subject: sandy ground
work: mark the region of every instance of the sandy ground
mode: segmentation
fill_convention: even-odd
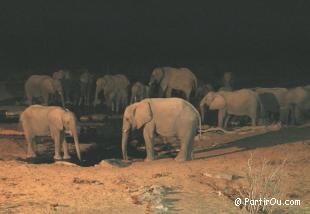
[[[256,163],[255,168],[259,168],[261,162],[265,159],[268,167],[276,167],[283,165],[280,176],[281,177],[280,190],[283,199],[301,199],[301,206],[283,207],[278,207],[279,213],[310,213],[310,126],[284,128],[278,131],[270,130],[260,130],[235,134],[229,134],[209,133],[204,135],[202,140],[195,142],[194,160],[186,162],[175,162],[171,155],[166,158],[162,155],[158,160],[151,162],[144,162],[142,157],[136,155],[132,162],[123,162],[119,159],[100,160],[114,157],[102,148],[107,146],[96,147],[93,143],[80,142],[84,159],[95,159],[94,164],[88,167],[62,162],[55,163],[52,161],[53,149],[51,142],[47,139],[38,144],[38,149],[41,159],[34,163],[25,162],[26,152],[25,140],[21,137],[1,136],[0,141],[0,213],[128,213],[247,213],[246,209],[240,209],[234,205],[234,199],[239,196],[240,189],[247,187],[246,173],[248,160],[252,156]],[[2,128],[13,128],[14,124],[0,124]],[[119,157],[119,150],[115,149],[113,153],[115,157]],[[70,150],[74,154],[74,147],[71,143]],[[108,142],[119,146],[120,142]]]

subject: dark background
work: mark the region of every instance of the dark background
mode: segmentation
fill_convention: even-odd
[[[60,68],[67,68],[71,69],[86,68],[100,75],[107,73],[126,73],[132,81],[138,80],[147,81],[154,66],[185,66],[191,68],[197,76],[207,82],[216,82],[225,70],[235,72],[236,80],[240,87],[260,86],[289,86],[310,83],[309,73],[310,69],[310,1],[303,0],[281,1],[259,0],[255,1],[247,0],[187,1],[135,1],[125,0],[120,1],[19,1],[1,2],[0,11],[0,65],[1,79],[12,79],[26,76],[32,73],[50,73]]]

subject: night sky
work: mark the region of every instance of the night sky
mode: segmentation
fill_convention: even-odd
[[[19,1],[11,1],[11,6],[7,3],[1,3],[0,10],[0,68],[16,68],[21,70],[42,67],[86,67],[100,70],[109,65],[129,65],[133,67],[138,67],[142,65],[173,65],[188,66],[214,60],[242,61],[273,60],[294,61],[299,60],[308,61],[310,48],[310,1],[303,0],[285,1],[256,0],[258,1],[242,0],[192,1],[135,1],[126,0],[122,1]]]

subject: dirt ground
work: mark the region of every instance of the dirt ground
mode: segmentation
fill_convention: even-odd
[[[283,207],[277,207],[277,213],[310,213],[310,125],[296,127],[283,127],[279,130],[265,129],[235,133],[212,133],[204,134],[202,139],[195,142],[194,160],[186,162],[176,162],[170,154],[161,154],[157,161],[149,162],[143,162],[143,155],[131,155],[135,158],[129,162],[120,161],[119,140],[109,142],[110,147],[104,145],[100,146],[93,143],[81,141],[82,155],[87,163],[81,166],[73,163],[63,162],[54,163],[52,159],[53,153],[52,143],[47,139],[38,144],[39,159],[34,162],[26,161],[26,143],[22,136],[1,136],[0,141],[0,213],[127,213],[247,213],[245,208],[241,209],[234,205],[234,199],[239,196],[240,189],[247,187],[246,173],[248,160],[252,156],[256,163],[255,168],[259,168],[261,162],[266,159],[267,167],[276,167],[282,165],[280,189],[283,199],[301,199],[301,206]],[[17,124],[0,124],[2,130],[16,128]],[[74,157],[74,145],[70,143],[70,151]],[[145,154],[141,146],[142,154]]]

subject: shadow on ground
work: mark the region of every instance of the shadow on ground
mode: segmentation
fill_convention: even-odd
[[[310,139],[310,134],[309,127],[290,127],[288,128],[282,128],[281,130],[274,132],[269,132],[264,134],[248,137],[220,145],[210,148],[203,149],[195,152],[196,154],[214,151],[218,150],[218,151],[229,148],[240,148],[236,151],[224,152],[218,154],[205,157],[200,157],[196,159],[201,159],[219,156],[250,150],[256,149],[257,148],[270,147],[278,145],[285,144],[293,143],[299,141],[304,141]]]

